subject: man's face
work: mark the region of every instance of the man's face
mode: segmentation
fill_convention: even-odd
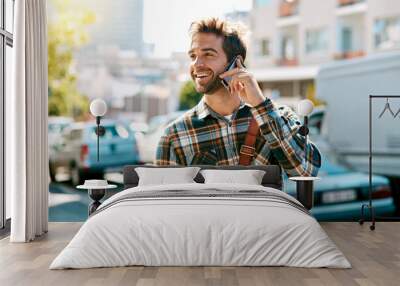
[[[223,38],[211,33],[198,33],[192,38],[191,48],[188,53],[191,59],[190,70],[190,74],[195,84],[195,87],[198,92],[206,94],[211,94],[223,87],[218,76],[224,71],[227,65],[227,57],[222,47],[223,45]]]

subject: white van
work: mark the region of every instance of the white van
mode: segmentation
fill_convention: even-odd
[[[389,99],[390,106],[395,115],[400,108],[400,52],[386,52],[358,59],[335,62],[321,66],[316,79],[316,86],[317,98],[324,100],[327,104],[324,126],[325,137],[338,154],[342,155],[349,165],[359,171],[368,172],[369,164],[369,95],[398,95],[399,98]],[[400,113],[394,118],[388,110],[379,118],[387,102],[386,98],[372,99],[372,145],[373,155],[372,159],[373,173],[385,175],[394,180],[400,177]]]

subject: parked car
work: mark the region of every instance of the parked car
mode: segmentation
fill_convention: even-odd
[[[136,122],[134,121],[129,123],[129,127],[132,132],[139,132],[144,133],[148,132],[149,128],[149,125],[147,123],[143,122]]]
[[[61,135],[64,129],[73,123],[73,119],[69,117],[50,116],[48,119],[48,142],[49,150],[55,145],[59,143],[61,139]]]
[[[153,117],[150,121],[148,131],[142,134],[136,134],[137,142],[138,142],[138,146],[140,161],[144,163],[153,163],[156,154],[157,146],[162,135],[167,125],[177,118],[185,113],[187,111],[178,111],[165,115],[161,115]]]
[[[106,171],[120,171],[124,165],[131,164],[136,164],[139,160],[138,152],[135,137],[128,127],[122,123],[110,120],[103,120],[101,124],[106,130],[104,136],[100,137],[99,151],[101,160],[97,161],[97,136],[95,132],[97,126],[93,123],[74,123],[64,130],[62,137],[62,142],[56,146],[56,150],[50,158],[50,171],[54,177],[56,173],[60,168],[69,173],[72,183],[75,185],[82,183],[86,178],[102,178]]]
[[[311,115],[309,120],[310,132],[310,138],[320,151],[322,158],[322,164],[318,175],[321,179],[314,182],[314,208],[310,211],[317,219],[326,221],[331,220],[335,221],[340,220],[356,220],[360,218],[361,210],[361,205],[368,202],[369,180],[368,174],[362,173],[351,169],[342,162],[340,157],[322,136],[320,130],[324,128],[323,121],[325,112],[325,108],[317,108]],[[389,179],[383,176],[377,175],[372,175],[372,193],[373,203],[377,215],[390,215],[394,213],[395,207],[391,192]],[[296,187],[295,182],[291,181],[285,175],[284,184],[284,190],[288,193],[294,196],[296,195]]]
[[[63,130],[67,127],[72,123],[73,123],[73,119],[69,117],[54,116],[50,116],[48,119],[48,147],[49,157],[53,157],[55,152],[56,152],[56,146],[60,144],[62,140],[62,134]],[[50,173],[50,177],[52,181],[55,181],[54,173]]]
[[[335,221],[340,220],[356,220],[360,218],[360,212],[362,203],[368,203],[369,177],[366,173],[357,172],[332,162],[330,159],[333,156],[325,150],[321,150],[318,144],[322,157],[322,165],[318,175],[321,179],[314,182],[314,206],[311,211],[314,216],[319,220],[331,220]],[[373,204],[375,207],[376,215],[390,215],[394,213],[395,208],[391,193],[389,181],[386,177],[378,175],[373,175],[372,180],[373,194],[372,192]],[[284,191],[296,197],[296,185],[285,176],[284,183]]]

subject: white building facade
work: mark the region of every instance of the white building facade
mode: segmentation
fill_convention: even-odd
[[[333,61],[346,60],[392,50],[400,49],[400,1],[392,0],[253,0],[250,23],[252,32],[249,53],[250,66],[265,94],[274,97],[293,98],[297,99],[307,97],[315,100],[314,81],[321,64]]]

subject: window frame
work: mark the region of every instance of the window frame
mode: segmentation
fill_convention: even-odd
[[[397,16],[391,16],[379,18],[375,19],[373,23],[373,46],[376,51],[392,50],[400,48],[400,41],[395,42],[394,43],[392,39],[389,39],[389,42],[393,42],[394,46],[389,48],[387,48],[382,44],[386,41],[382,41],[378,43],[378,39],[377,37],[380,32],[388,33],[388,29],[391,25],[389,24],[395,24],[392,26],[396,26],[399,25],[400,20],[400,16],[396,15]],[[384,25],[383,30],[381,31],[377,31],[378,28],[377,25]],[[400,29],[400,27],[397,28]],[[394,23],[389,23],[392,22]]]
[[[257,46],[258,52],[258,56],[265,58],[271,57],[272,54],[271,47],[272,46],[270,38],[265,37],[258,40],[258,48]]]
[[[316,55],[325,54],[328,52],[329,46],[329,39],[328,34],[329,36],[328,28],[326,27],[319,27],[317,28],[307,29],[305,32],[305,39],[304,44],[305,42],[304,50],[306,55]],[[312,45],[313,44],[314,44],[318,42],[323,45],[317,47],[317,48]],[[317,39],[319,40],[316,42],[311,40],[314,40]]]
[[[5,130],[6,126],[5,121],[5,112],[6,90],[6,71],[7,53],[6,55],[7,46],[13,49],[13,33],[7,31],[6,26],[9,15],[7,15],[6,6],[6,1],[12,1],[12,13],[15,14],[15,0],[0,0],[1,9],[0,34],[0,59],[2,64],[0,68],[0,94],[1,98],[0,103],[0,119],[1,117],[0,126],[0,183],[0,238],[10,232],[10,219],[7,219],[6,204],[5,172]],[[10,16],[14,19],[14,15]],[[13,26],[11,30],[15,30]]]

